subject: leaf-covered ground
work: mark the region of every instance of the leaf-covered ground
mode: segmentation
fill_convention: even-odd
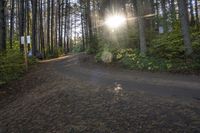
[[[29,73],[22,79],[10,85],[1,88],[0,100],[0,133],[80,133],[141,133],[147,132],[160,133],[200,133],[200,102],[193,100],[187,102],[174,97],[163,97],[154,95],[141,91],[127,89],[118,83],[116,83],[106,86],[101,86],[92,84],[60,72],[56,66],[65,63],[67,59],[62,59],[53,61],[40,63],[40,65]],[[72,60],[73,64],[77,64],[76,59]]]

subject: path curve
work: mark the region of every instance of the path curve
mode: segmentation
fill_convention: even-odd
[[[196,133],[200,132],[200,126],[199,77],[195,76],[174,75],[170,74],[158,73],[141,72],[125,70],[114,66],[110,66],[95,64],[91,56],[83,54],[78,54],[41,62],[40,64],[19,81],[16,81],[9,85],[4,87],[3,90],[9,90],[7,94],[0,98],[0,133],[126,133],[159,133],[181,133],[185,132],[190,133]]]

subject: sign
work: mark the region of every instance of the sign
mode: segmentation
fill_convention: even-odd
[[[31,37],[29,36],[27,36],[27,41],[26,39],[27,43],[27,44],[31,44]],[[25,44],[25,37],[23,35],[21,38],[21,44]]]
[[[159,28],[159,32],[160,34],[164,33],[164,29],[161,25]]]
[[[21,38],[21,44],[25,44],[25,39],[23,35]]]
[[[27,36],[27,44],[31,44],[31,37],[29,36]]]

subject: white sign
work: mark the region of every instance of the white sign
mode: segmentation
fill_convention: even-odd
[[[31,44],[31,37],[29,36],[27,36],[27,44]]]
[[[164,29],[161,25],[159,28],[159,32],[160,34],[164,33]]]
[[[21,44],[25,44],[25,39],[23,35],[21,38]]]
[[[27,44],[31,44],[31,37],[29,36],[27,36],[27,41],[26,39],[27,43]],[[25,44],[25,39],[23,35],[21,38],[21,44]]]

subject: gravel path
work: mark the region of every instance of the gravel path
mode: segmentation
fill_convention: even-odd
[[[0,133],[134,133],[142,133],[146,132],[159,133],[200,133],[200,103],[198,99],[199,94],[195,94],[199,91],[198,77],[193,76],[189,76],[162,74],[157,74],[122,70],[118,68],[96,65],[90,61],[90,57],[83,55],[76,55],[49,61],[44,61],[30,72],[22,79],[0,90],[10,90],[6,93],[0,93],[0,121]],[[172,96],[171,93],[183,92],[181,95]],[[168,92],[171,88],[175,89],[175,92]],[[183,100],[183,96],[185,96],[187,100]],[[160,87],[161,91],[156,90]],[[186,95],[187,91],[191,93]],[[84,63],[88,61],[91,63]],[[152,89],[154,86],[156,89]]]

